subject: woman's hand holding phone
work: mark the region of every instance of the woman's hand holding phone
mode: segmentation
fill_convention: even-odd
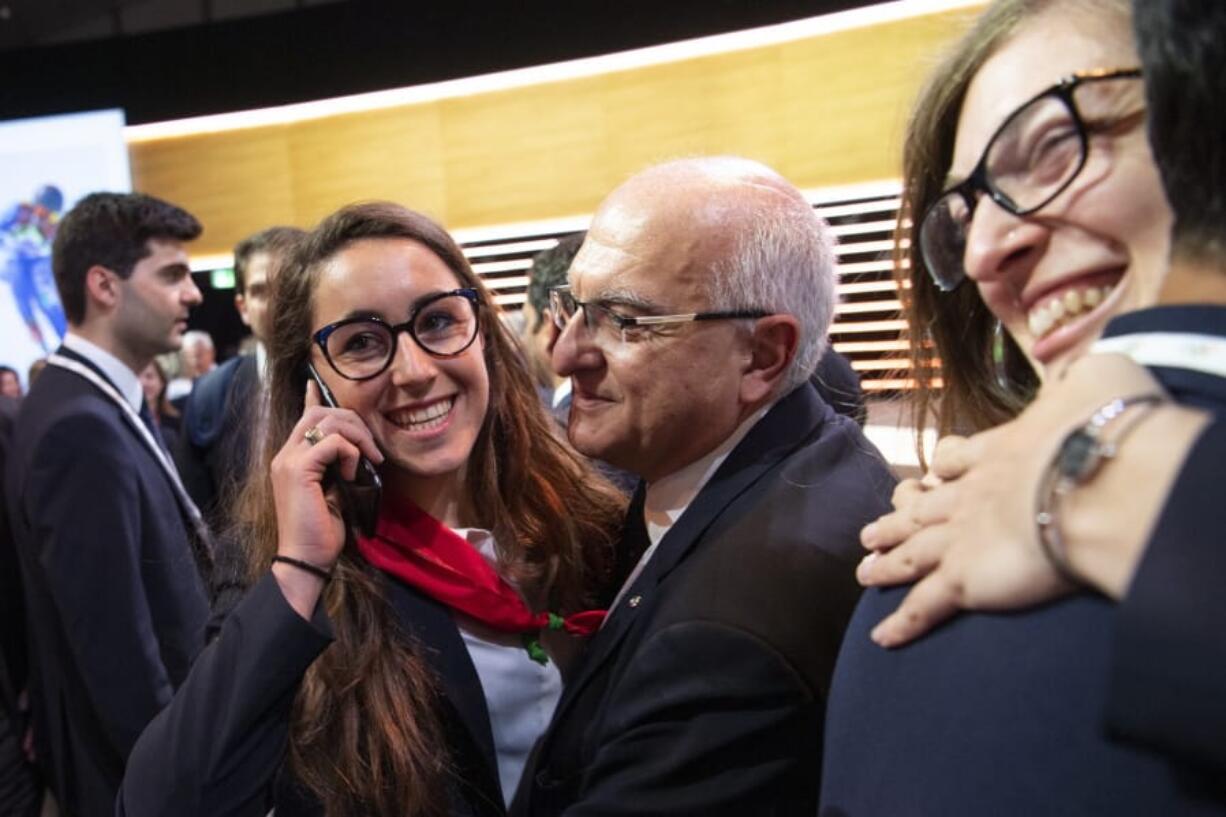
[[[308,563],[329,571],[338,558],[345,542],[345,528],[335,487],[325,492],[324,483],[329,466],[336,465],[345,480],[355,480],[361,456],[380,464],[383,458],[364,422],[351,410],[324,407],[316,383],[308,382],[303,415],[272,462],[271,475],[278,528],[278,555]],[[323,581],[305,570],[283,563],[274,563],[273,571],[288,601],[301,616],[310,619],[323,587]],[[317,429],[313,442],[306,432]]]

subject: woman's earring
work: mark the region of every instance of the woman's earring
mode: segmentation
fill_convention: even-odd
[[[1006,364],[1006,342],[1005,331],[1001,321],[997,319],[994,327],[991,351],[995,377],[999,387],[1004,390],[1009,390],[1010,384]]]

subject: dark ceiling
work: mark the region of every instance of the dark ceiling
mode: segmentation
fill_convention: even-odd
[[[455,0],[430,4],[407,0],[0,0],[0,115],[2,119],[114,107],[125,108],[130,124],[302,101],[442,80],[628,49],[797,19],[874,3],[867,0]]]

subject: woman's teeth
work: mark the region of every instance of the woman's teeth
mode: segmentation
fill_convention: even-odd
[[[1089,287],[1070,289],[1032,309],[1028,315],[1029,332],[1036,338],[1040,338],[1066,324],[1084,313],[1092,310],[1104,301],[1114,289],[1114,285],[1098,287]]]
[[[454,404],[454,397],[432,404],[425,408],[397,413],[392,419],[398,427],[412,431],[428,430],[440,426]]]

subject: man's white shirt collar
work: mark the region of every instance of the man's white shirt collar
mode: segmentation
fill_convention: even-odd
[[[554,390],[551,404],[554,409],[558,408],[563,401],[572,394],[572,382],[570,378],[565,378]]]
[[[644,518],[650,543],[653,548],[682,515],[694,499],[735,448],[755,425],[761,420],[774,404],[772,403],[761,408],[743,421],[722,443],[706,455],[687,466],[647,486],[644,507]]]
[[[728,438],[706,455],[687,466],[647,486],[644,504],[644,520],[650,544],[643,553],[635,567],[625,581],[609,608],[609,615],[642,572],[653,555],[659,543],[730,454],[749,432],[766,414],[775,403],[770,403],[757,411],[741,423]]]
[[[139,379],[139,375],[116,357],[99,346],[69,330],[62,340],[63,346],[84,357],[100,369],[114,385],[131,407],[139,413],[143,399],[143,392]]]

